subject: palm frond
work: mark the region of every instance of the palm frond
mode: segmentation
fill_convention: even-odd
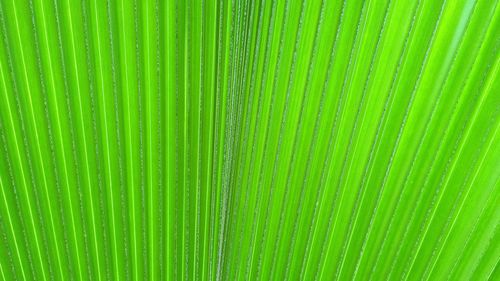
[[[0,277],[4,280],[441,280],[498,280],[500,276],[500,111],[500,6],[497,0],[312,0],[226,0],[220,1],[198,0],[1,0],[0,9]]]

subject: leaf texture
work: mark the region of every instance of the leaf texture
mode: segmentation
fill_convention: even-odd
[[[500,9],[499,0],[269,0],[101,0],[0,0],[0,279],[5,280],[436,280],[499,280],[500,276]]]

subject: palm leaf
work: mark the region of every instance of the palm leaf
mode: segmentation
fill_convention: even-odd
[[[289,0],[162,1],[158,0],[1,0],[0,5],[0,277],[4,280],[443,280],[498,280],[500,276],[500,144],[500,55],[500,7],[497,0],[340,0],[293,1]]]

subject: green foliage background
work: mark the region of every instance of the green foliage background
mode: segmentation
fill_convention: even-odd
[[[500,6],[497,0],[133,0],[0,0],[0,279],[5,280],[468,280],[500,280],[500,113]]]

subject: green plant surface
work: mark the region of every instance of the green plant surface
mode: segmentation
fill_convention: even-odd
[[[499,0],[219,0],[0,0],[0,279],[5,280],[415,280],[500,280],[500,9]]]

